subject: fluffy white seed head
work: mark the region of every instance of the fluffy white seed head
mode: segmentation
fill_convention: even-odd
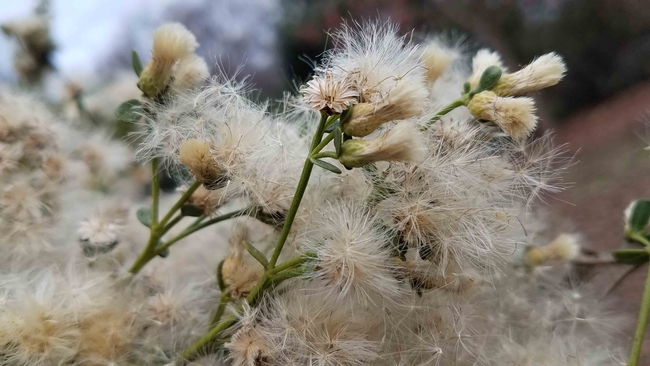
[[[188,89],[202,85],[210,76],[209,67],[203,58],[194,54],[190,54],[180,59],[173,72],[173,79],[170,85],[171,90],[178,93],[182,93]]]
[[[472,115],[478,119],[490,121],[495,124],[511,137],[518,140],[528,137],[535,129],[537,122],[536,110],[534,102],[532,98],[522,97],[500,97],[492,91],[484,91],[474,96],[468,105],[469,110]]]
[[[455,50],[442,44],[439,40],[435,39],[422,46],[425,47],[420,56],[426,68],[426,79],[431,83],[436,81],[448,68],[452,63],[460,58],[460,54]]]
[[[423,137],[414,123],[404,121],[399,123],[381,137],[373,140],[359,140],[355,139],[346,141],[342,146],[339,161],[344,165],[348,167],[359,167],[376,162],[383,161],[421,162],[427,154],[427,148]]]
[[[255,327],[249,326],[243,326],[232,336],[230,341],[224,345],[230,351],[229,358],[233,360],[233,365],[238,366],[258,366],[268,365],[271,361],[270,357],[271,351],[270,347]]]
[[[394,299],[400,292],[397,281],[392,275],[391,252],[388,233],[380,228],[378,220],[360,206],[349,203],[337,203],[325,208],[321,211],[322,218],[313,232],[309,232],[301,249],[307,252],[317,253],[318,269],[311,275],[319,282],[315,284],[317,293],[322,291],[328,294],[324,298],[333,301],[353,300],[367,303],[380,299],[389,300]]]

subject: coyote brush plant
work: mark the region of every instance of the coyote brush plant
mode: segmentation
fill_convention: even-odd
[[[116,116],[138,129],[131,137],[133,152],[121,142],[57,116],[33,96],[0,88],[0,305],[0,365],[229,365],[246,366],[285,365],[323,366],[502,365],[622,365],[614,319],[586,287],[567,287],[565,281],[580,250],[576,237],[565,233],[553,241],[537,234],[538,221],[528,210],[538,199],[562,189],[561,176],[568,163],[548,133],[532,140],[537,120],[533,99],[522,94],[557,84],[566,71],[562,58],[554,53],[539,57],[520,71],[507,72],[497,53],[481,49],[468,66],[459,48],[432,37],[420,45],[400,35],[395,24],[369,21],[362,24],[348,23],[332,34],[335,47],[328,51],[298,94],[286,97],[280,109],[250,98],[251,86],[222,76],[209,77],[206,62],[194,53],[199,43],[180,23],[165,24],[155,31],[152,56],[145,62],[134,51],[133,62],[142,96],[119,105]],[[167,172],[177,180],[178,192],[163,192],[160,182]],[[152,196],[138,198],[146,188]]]

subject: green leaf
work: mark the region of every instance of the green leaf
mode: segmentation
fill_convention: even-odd
[[[341,126],[337,126],[334,133],[335,133],[334,138],[334,144],[336,153],[336,157],[337,159],[340,155],[341,148],[342,142],[342,131],[340,127]]]
[[[353,106],[350,106],[349,108],[342,112],[339,119],[340,123],[344,123],[350,118],[352,114]]]
[[[325,133],[329,133],[333,132],[336,128],[340,126],[340,120],[341,119],[337,120],[326,128],[325,131]]]
[[[265,255],[255,247],[246,241],[244,240],[242,243],[249,254],[255,258],[262,266],[266,268],[268,265],[268,260],[267,260]]]
[[[139,100],[133,99],[122,103],[117,108],[115,112],[117,118],[121,121],[129,123],[133,123],[137,122],[141,119],[142,115],[142,106]]]
[[[316,159],[312,157],[310,157],[310,161],[314,164],[324,169],[332,172],[337,174],[341,174],[342,172],[339,168],[330,163],[326,162],[322,160]]]
[[[502,71],[499,67],[495,66],[490,66],[484,71],[481,77],[477,86],[474,90],[469,93],[473,95],[481,92],[493,88],[500,79],[502,75]]]
[[[637,200],[632,204],[631,211],[628,218],[626,230],[629,237],[634,234],[646,235],[646,228],[650,219],[650,200]]]
[[[181,215],[184,216],[195,217],[199,217],[203,215],[204,214],[204,210],[200,207],[196,205],[188,203],[185,203],[181,208]]]
[[[223,260],[219,262],[216,273],[217,279],[217,283],[219,287],[219,289],[223,292],[226,288],[227,287],[223,279],[223,276],[222,271],[225,260]]]
[[[144,207],[137,210],[136,215],[138,219],[141,223],[147,227],[151,227],[152,221],[152,213],[151,209],[147,207]]]
[[[613,256],[617,262],[627,264],[632,264],[637,265],[647,263],[650,259],[650,253],[645,249],[625,249],[621,250],[617,250],[612,252]]]
[[[471,86],[469,82],[465,82],[463,85],[463,94],[466,94],[470,92],[470,90]]]
[[[141,73],[142,73],[143,67],[140,59],[138,54],[134,49],[132,52],[132,62],[133,68],[137,76],[140,77]]]

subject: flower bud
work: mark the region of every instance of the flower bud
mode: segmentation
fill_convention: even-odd
[[[379,103],[373,103],[365,102],[354,105],[347,119],[342,120],[341,126],[343,131],[350,136],[363,137],[368,135],[375,131],[378,127],[387,122],[408,119],[421,113],[423,105],[419,97],[408,94],[414,92],[410,89],[405,87],[392,90],[385,102]]]
[[[343,143],[339,157],[339,161],[345,166],[350,168],[355,167],[359,167],[379,161],[409,161],[418,162],[423,160],[427,150],[423,139],[415,125],[409,122],[403,122],[398,124],[390,131],[381,137],[373,140],[361,140],[357,139],[349,140]]]
[[[549,53],[536,59],[528,65],[517,72],[503,75],[497,84],[491,89],[497,94],[503,96],[516,96],[546,88],[557,84],[564,76],[566,72],[566,67],[561,57],[554,53]]]
[[[196,139],[192,139],[182,142],[180,148],[179,161],[189,168],[191,174],[208,189],[216,189],[222,186],[225,180],[221,170],[210,152],[210,149],[207,143]]]
[[[525,138],[533,132],[536,126],[537,118],[535,114],[535,108],[534,101],[530,98],[521,97],[517,98],[511,97],[498,97],[493,91],[484,91],[475,95],[468,104],[468,108],[471,114],[478,119],[489,121],[493,122],[506,133],[514,139],[520,139]]]
[[[154,34],[152,58],[143,69],[138,82],[138,86],[147,97],[155,98],[165,91],[171,80],[173,70],[179,60],[193,53],[198,46],[198,44],[193,34],[187,30],[184,26],[179,23],[170,23],[162,26],[157,29]]]
[[[575,235],[566,234],[562,234],[547,245],[539,247],[533,247],[528,250],[525,255],[525,263],[529,266],[533,267],[534,266],[547,265],[559,262],[567,262],[576,258],[580,252],[580,248]]]

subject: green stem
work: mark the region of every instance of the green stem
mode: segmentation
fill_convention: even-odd
[[[313,168],[313,164],[308,157],[305,161],[299,182],[294,195],[292,203],[288,212],[279,238],[269,263],[269,268],[273,269],[280,255],[284,245],[288,237],[294,220],[296,216],[301,202],[307,187]],[[327,122],[327,115],[323,113],[318,127],[311,144],[308,156],[312,154],[321,141],[326,122]]]
[[[230,315],[217,324],[205,335],[198,341],[189,347],[184,350],[180,355],[180,364],[184,364],[186,361],[190,361],[194,359],[198,355],[201,350],[210,345],[213,341],[219,334],[221,332],[229,327],[236,322],[237,318],[235,315]]]
[[[632,234],[628,236],[628,238],[641,244],[645,246],[650,248],[650,240],[643,235],[641,234]]]
[[[336,133],[340,133],[339,132],[335,130],[330,133],[311,151],[311,155],[315,154],[319,152],[331,142],[334,138]]]
[[[467,105],[469,101],[469,97],[465,94],[464,96],[452,102],[439,111],[428,121],[426,125],[421,128],[421,132],[427,130],[431,125],[439,120],[442,116],[447,114],[457,108],[461,106]]]
[[[150,260],[156,256],[155,249],[158,243],[160,237],[156,230],[152,228],[150,235],[149,240],[145,248],[136,260],[136,261],[129,270],[130,273],[134,275],[138,273]]]
[[[311,143],[308,156],[305,161],[301,175],[290,208],[288,212],[279,238],[271,258],[264,273],[255,286],[249,293],[246,298],[246,302],[251,305],[255,302],[259,294],[266,288],[270,281],[271,276],[278,273],[283,270],[297,267],[300,264],[308,257],[299,257],[286,261],[276,268],[275,266],[289,235],[292,225],[305,192],[313,169],[313,164],[309,158],[320,144],[327,122],[333,120],[334,115],[328,120],[328,116],[322,112],[320,121]],[[212,344],[222,331],[226,329],[236,322],[235,314],[225,318],[218,324],[211,329],[205,336],[183,351],[180,355],[180,360],[190,360],[195,357],[205,347]],[[210,224],[214,219],[192,228],[186,232],[182,233],[177,237],[159,247],[163,250],[175,242],[188,235],[192,232]],[[243,210],[230,214],[232,217],[244,214],[246,210]],[[275,280],[281,282],[285,277],[276,275]],[[295,277],[297,274],[291,273]]]
[[[290,259],[286,261],[274,268],[268,271],[268,275],[273,275],[278,273],[284,270],[296,267],[300,265],[304,262],[313,257],[313,255],[307,255],[305,256],[301,256]]]
[[[179,199],[160,222],[161,226],[166,224],[168,220],[170,220],[174,213],[180,209],[191,196],[201,185],[201,183],[197,181],[194,181],[191,186],[187,189]]]
[[[340,114],[332,114],[327,120],[325,125],[325,129],[329,128],[329,127],[335,123],[338,118],[339,120]]]
[[[175,243],[193,233],[213,224],[246,214],[251,210],[247,208],[240,210],[236,211],[216,217],[210,220],[204,222],[197,225],[193,225],[187,228],[182,232],[175,237],[171,239],[163,244],[157,247],[155,254],[156,255],[161,252],[168,248]]]
[[[159,194],[160,188],[158,170],[159,162],[158,158],[153,158],[151,162],[152,166],[152,219],[151,226],[152,230],[158,224],[159,202]]]
[[[211,321],[210,326],[214,326],[218,323],[225,312],[226,307],[229,302],[231,298],[230,297],[226,292],[222,292],[220,298],[219,305]]]
[[[174,226],[183,219],[183,216],[182,215],[178,215],[173,219],[163,228],[160,236],[162,237],[165,234]]]
[[[650,265],[649,267],[649,271],[646,279],[642,301],[637,326],[635,333],[632,349],[628,366],[637,366],[638,364],[644,337],[650,313]]]

